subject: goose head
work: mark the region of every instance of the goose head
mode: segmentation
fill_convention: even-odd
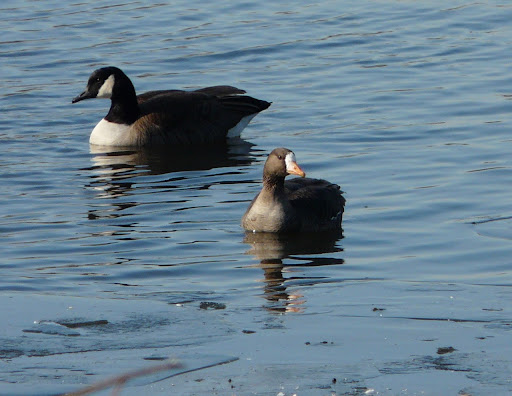
[[[305,177],[305,173],[299,166],[296,161],[295,154],[291,150],[284,148],[275,148],[269,155],[266,161],[264,168],[264,176],[268,176],[282,178],[284,179],[287,175],[297,175],[301,177]]]
[[[98,69],[93,72],[89,78],[85,91],[71,100],[73,104],[86,99],[97,98],[102,98],[111,99],[128,95],[133,95],[135,98],[135,91],[131,82],[127,76],[118,68],[111,66]]]

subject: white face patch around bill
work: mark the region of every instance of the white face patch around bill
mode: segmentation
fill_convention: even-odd
[[[285,158],[285,162],[287,171],[289,171],[291,168],[292,164],[296,164],[296,160],[295,155],[293,152],[291,152],[287,154]]]
[[[115,81],[115,77],[112,73],[105,81],[101,87],[100,88],[96,97],[99,98],[105,98],[110,99],[112,96],[113,89]]]

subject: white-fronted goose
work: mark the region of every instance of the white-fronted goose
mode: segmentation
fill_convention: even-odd
[[[94,128],[90,137],[90,144],[109,146],[146,146],[167,144],[176,145],[189,145],[210,144],[224,142],[228,138],[238,136],[256,114],[270,106],[269,102],[242,95],[245,91],[229,86],[216,86],[199,89],[194,91],[168,90],[151,91],[137,96],[133,84],[123,71],[115,67],[105,67],[96,70],[91,74],[85,91],[73,99],[72,103],[91,98],[104,98],[111,99],[111,106],[109,112]]]
[[[294,153],[290,150],[285,148],[276,148],[269,155],[266,161],[263,172],[263,187],[260,193],[254,198],[242,219],[242,225],[245,230],[256,232],[313,232],[340,229],[344,210],[345,200],[338,185],[329,182],[321,179],[304,178],[305,174],[296,162]],[[294,174],[303,177],[285,181],[285,177],[289,174]]]

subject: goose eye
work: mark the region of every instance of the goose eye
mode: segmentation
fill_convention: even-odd
[[[282,155],[278,155],[278,159],[281,160],[283,159]]]

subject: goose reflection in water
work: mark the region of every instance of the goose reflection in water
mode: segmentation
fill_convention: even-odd
[[[343,230],[338,230],[320,233],[298,233],[294,234],[260,233],[246,232],[243,242],[252,246],[246,253],[253,255],[260,261],[259,266],[264,270],[264,297],[270,303],[267,307],[270,311],[282,313],[287,312],[302,312],[301,306],[305,301],[304,296],[296,293],[290,293],[286,284],[292,282],[296,285],[311,285],[327,281],[325,277],[292,276],[285,278],[283,273],[288,271],[293,272],[293,268],[300,268],[316,266],[339,265],[343,264],[344,260],[336,256],[326,257],[325,254],[343,252],[342,248],[337,246],[337,242],[343,238]],[[286,264],[282,262],[287,258],[300,264]],[[311,257],[311,255],[319,255],[319,257]]]
[[[192,171],[205,171],[220,168],[247,166],[254,162],[256,158],[251,152],[253,144],[241,139],[232,139],[227,143],[215,145],[170,148],[170,147],[146,149],[142,148],[129,148],[125,149],[90,145],[92,166],[83,170],[90,172],[90,183],[85,186],[98,192],[97,198],[118,198],[133,195],[135,177],[150,176],[170,174],[169,178],[161,181],[167,183],[172,183],[185,180],[189,177],[183,173],[172,176],[173,173]],[[103,216],[95,211],[88,217],[92,219],[100,217],[115,217],[114,212],[135,206],[138,202],[128,202],[118,203],[113,201],[110,210]],[[203,185],[195,186],[196,189],[208,189],[211,184],[203,183]],[[223,169],[219,174],[225,174],[227,170]]]
[[[241,165],[250,165],[254,159],[250,154],[253,144],[241,139],[232,139],[229,143],[212,145],[181,147],[171,147],[140,149],[129,148],[125,149],[90,145],[93,165],[92,169],[97,171],[100,175],[125,178],[127,172],[137,170],[138,172],[142,171],[146,174],[156,175],[160,174],[185,171],[207,170],[216,168]]]

